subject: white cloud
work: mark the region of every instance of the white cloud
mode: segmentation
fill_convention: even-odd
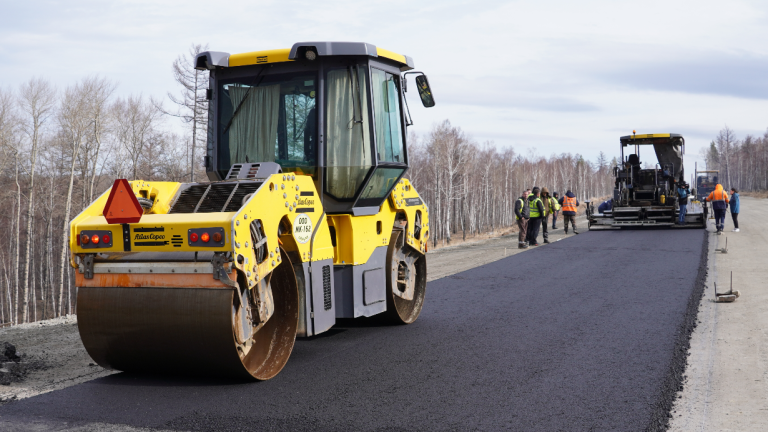
[[[302,40],[362,40],[414,57],[417,69],[427,71],[439,105],[426,110],[409,94],[416,131],[427,132],[432,123],[448,118],[481,141],[492,140],[496,145],[535,149],[542,156],[565,151],[580,152],[593,160],[601,149],[611,156],[616,152],[618,137],[634,129],[650,132],[674,131],[687,135],[689,161],[717,132],[726,123],[740,134],[761,134],[768,124],[764,116],[768,87],[763,78],[768,71],[768,26],[764,26],[768,5],[761,1],[659,0],[620,2],[605,0],[476,2],[453,0],[408,3],[343,1],[112,1],[28,1],[4,5],[4,22],[0,30],[0,86],[15,86],[32,76],[42,76],[63,87],[84,76],[98,74],[119,82],[119,94],[140,93],[160,97],[175,89],[169,68],[173,60],[193,43],[208,43],[212,50],[239,52],[285,47]]]

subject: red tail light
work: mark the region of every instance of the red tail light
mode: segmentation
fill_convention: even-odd
[[[103,243],[107,244],[111,241],[110,236],[105,234],[105,235],[102,236],[102,239]]]
[[[81,241],[81,244],[88,244],[90,240],[89,236],[84,234],[80,237]]]
[[[225,237],[224,229],[219,227],[205,227],[201,228],[193,228],[188,230],[188,242],[189,246],[196,247],[212,248],[225,246],[223,241]]]
[[[95,234],[91,236],[91,240],[93,244],[98,244],[100,240],[99,236]]]

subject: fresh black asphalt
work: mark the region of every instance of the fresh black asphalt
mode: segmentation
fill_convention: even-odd
[[[287,367],[275,378],[266,382],[226,382],[127,374],[118,374],[0,407],[0,418],[5,421],[34,422],[54,427],[82,425],[96,422],[181,430],[314,430],[490,430],[552,431],[561,430],[663,430],[671,401],[681,382],[689,334],[694,325],[706,267],[706,232],[702,230],[657,230],[653,231],[589,232],[429,283],[425,308],[416,323],[408,326],[381,326],[369,320],[345,322],[323,336],[298,341]]]

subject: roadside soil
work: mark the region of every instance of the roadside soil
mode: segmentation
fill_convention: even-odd
[[[768,198],[768,190],[762,190],[764,191],[748,192],[743,192],[739,194],[741,198],[742,197],[763,198]]]
[[[81,343],[75,315],[60,318],[10,327],[0,329],[0,343],[8,342],[14,345],[22,358],[20,364],[24,366],[29,365],[20,381],[12,382],[7,385],[0,385],[0,405],[16,399],[22,399],[64,388],[114,373],[95,364],[88,355]]]
[[[709,273],[704,295],[699,306],[698,325],[692,336],[683,390],[679,392],[673,409],[670,431],[768,431],[768,292],[765,288],[768,273],[765,258],[768,253],[768,236],[761,222],[768,209],[768,200],[741,196],[740,233],[732,232],[733,224],[729,213],[726,219],[724,235],[715,235],[710,225]],[[733,289],[740,291],[741,296],[732,303],[714,303],[715,282],[720,293],[729,291],[731,272],[733,272]],[[725,247],[727,239],[727,254],[717,250]]]
[[[532,246],[527,249],[518,249],[518,234],[515,229],[515,232],[497,237],[445,246],[435,250],[430,250],[427,255],[428,276],[427,280],[431,281],[458,273],[519,253],[548,246],[543,241],[541,231],[539,237],[539,247]],[[562,215],[557,220],[557,229],[553,230],[551,226],[551,216],[549,230],[549,241],[553,243],[574,236],[571,230],[566,237],[563,228]],[[586,218],[583,213],[577,217],[576,224],[578,232],[587,232]]]
[[[22,362],[34,366],[26,369],[22,380],[5,385],[0,385],[0,405],[18,399],[23,399],[74,385],[116,373],[98,366],[90,357],[81,342],[77,326],[77,317],[73,315],[65,317],[0,329],[0,346],[4,341],[13,344],[19,353],[24,355]],[[432,250],[427,254],[428,270],[428,281],[442,278],[501,259],[507,256],[535,249],[518,249],[517,233],[513,232],[499,237],[474,239],[474,241],[459,242]],[[549,238],[552,243],[574,236],[571,231],[566,237],[563,231],[562,215],[557,220],[558,229],[552,230],[550,217]],[[582,231],[587,231],[586,220],[583,214],[577,217],[577,227]],[[540,230],[539,248],[545,248]]]

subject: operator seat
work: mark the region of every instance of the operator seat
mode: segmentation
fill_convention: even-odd
[[[639,157],[637,154],[629,154],[627,163],[632,167],[632,181],[633,187],[639,186],[640,181],[640,176],[639,176],[641,168]]]

